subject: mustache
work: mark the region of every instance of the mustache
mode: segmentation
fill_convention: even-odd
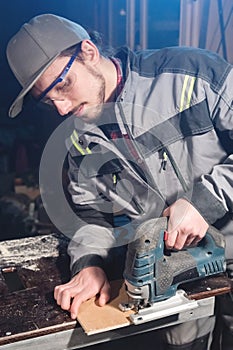
[[[81,103],[77,106],[73,108],[71,112],[74,113],[80,110],[87,102],[83,102]]]

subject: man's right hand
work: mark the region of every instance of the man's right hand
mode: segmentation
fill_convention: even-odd
[[[98,303],[100,307],[106,304],[110,298],[110,285],[104,272],[101,268],[97,267],[87,267],[82,270],[76,275],[66,284],[56,286],[54,290],[54,296],[56,300],[58,305],[60,305],[63,310],[70,310],[71,318],[76,320],[78,312],[81,303],[89,299],[98,295]]]

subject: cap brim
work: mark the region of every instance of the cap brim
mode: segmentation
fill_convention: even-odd
[[[32,88],[36,82],[44,72],[52,63],[59,55],[59,52],[57,55],[48,61],[46,65],[41,68],[24,87],[11,105],[9,109],[9,117],[13,118],[15,117],[22,111],[24,98],[27,94]]]

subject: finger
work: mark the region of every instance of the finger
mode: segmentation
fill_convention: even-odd
[[[55,286],[54,291],[54,297],[56,301],[59,297],[59,294],[66,288],[73,284],[72,280],[71,280],[65,284],[61,285],[59,285]]]
[[[195,242],[195,238],[189,238],[187,239],[186,240],[186,241],[184,245],[186,247],[195,246],[196,245]]]
[[[109,301],[110,297],[110,286],[108,282],[105,282],[103,288],[101,288],[100,292],[99,301],[98,299],[99,306],[103,306]]]
[[[174,244],[174,248],[178,250],[179,250],[183,249],[186,243],[187,239],[187,235],[183,233],[179,232],[176,238],[176,240]]]
[[[57,302],[58,305],[62,304],[61,303],[61,299],[62,293],[65,288],[65,286],[63,285],[58,285],[60,286],[56,286],[54,289],[54,297]]]
[[[78,294],[79,292],[79,288],[76,284],[74,287],[70,287],[66,285],[62,286],[60,286],[57,296],[57,304],[61,306],[61,308],[65,310],[69,310],[70,308],[72,298]]]
[[[76,293],[74,295],[70,289],[66,289],[61,293],[61,297],[57,300],[59,300],[60,304],[59,304],[63,310],[69,310],[71,305],[71,301],[73,297]]]
[[[169,232],[169,230],[166,236],[165,244],[167,249],[172,249],[174,247],[177,237],[178,233],[177,231]]]
[[[61,293],[64,289],[65,288],[64,285],[57,285],[59,286],[55,286],[54,291],[54,297],[57,302],[58,302],[59,298],[59,297]]]
[[[72,319],[76,319],[79,311],[79,309],[82,303],[89,299],[91,297],[86,297],[88,296],[84,294],[86,293],[80,293],[73,298],[70,309],[70,315]]]
[[[185,244],[187,245],[191,245],[194,246],[198,244],[203,238],[205,235],[205,231],[203,234],[203,232],[199,230],[199,231],[188,235],[187,239]]]
[[[57,300],[59,291],[59,286],[55,286],[54,291],[54,299]]]
[[[203,238],[195,237],[191,243],[189,244],[192,244],[194,246],[198,244],[202,239]]]
[[[60,287],[55,287],[54,292],[56,301],[58,305],[61,305],[62,296],[63,290],[66,288],[63,286],[58,286]]]

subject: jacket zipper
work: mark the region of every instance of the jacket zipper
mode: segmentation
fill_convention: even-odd
[[[155,182],[153,178],[154,177],[149,174],[149,168],[147,173],[150,177],[150,180],[152,184],[153,185],[146,183],[147,186],[150,186],[150,188],[158,193],[163,201],[166,202],[162,194],[157,187]],[[123,109],[121,103],[118,104],[118,105],[122,119],[124,122],[124,126],[132,142],[132,140],[131,135],[129,128],[126,122]],[[133,146],[138,154],[142,159],[144,157],[141,157],[141,154],[137,146],[133,141],[132,143],[133,145]],[[140,176],[134,171],[138,177]],[[144,183],[146,182],[144,181],[143,181]],[[154,184],[154,189],[153,187]],[[140,206],[138,203],[137,204]]]
[[[185,193],[186,191],[187,193],[188,187],[184,179],[184,178],[181,173],[179,168],[176,163],[170,151],[165,147],[162,152],[163,152],[163,162],[162,160],[163,166],[163,170],[166,170],[166,166],[167,158],[169,159],[173,169]]]
[[[140,214],[144,214],[144,211],[142,207],[136,200],[133,196],[131,199],[133,203],[138,210]],[[117,173],[113,173],[112,176],[114,188],[114,191],[116,191],[116,187],[118,179],[118,175]],[[130,194],[127,188],[124,185],[125,192],[126,192]]]

